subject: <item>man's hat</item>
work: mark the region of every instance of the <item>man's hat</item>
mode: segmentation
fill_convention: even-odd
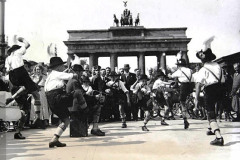
[[[185,59],[181,59],[177,60],[177,61],[176,65],[180,65],[185,66],[187,64]]]
[[[124,69],[130,69],[130,68],[129,64],[124,64]]]
[[[88,76],[82,76],[81,79],[82,77],[82,82],[90,82],[90,80]]]
[[[83,67],[82,66],[78,64],[74,64],[72,68],[73,71],[84,71]]]
[[[156,73],[156,77],[161,77],[161,76],[165,77],[166,76],[163,72],[162,70],[158,70]]]
[[[144,79],[148,80],[150,79],[146,76],[148,75],[142,74],[141,73],[139,80],[143,80]]]
[[[114,77],[118,77],[122,74],[118,74],[114,71],[111,71],[111,72],[108,76]]]
[[[202,50],[196,53],[197,58],[199,58],[201,60],[207,60],[211,61],[215,59],[216,59],[216,55],[211,52],[213,51],[209,48],[208,47],[206,51],[202,51]],[[201,58],[199,54],[201,53],[205,55],[205,58]]]
[[[59,57],[53,57],[50,59],[50,63],[48,68],[53,68],[57,66],[65,64],[67,62],[63,62],[63,60]]]
[[[93,67],[95,71],[96,70],[100,71],[101,70],[101,66],[96,65],[96,66]]]
[[[14,45],[8,49],[7,52],[9,54],[11,54],[11,52],[15,51],[21,48],[22,47],[18,45]]]

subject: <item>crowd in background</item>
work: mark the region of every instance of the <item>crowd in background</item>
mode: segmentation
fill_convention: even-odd
[[[239,121],[239,99],[238,95],[240,86],[239,87],[240,80],[238,77],[240,71],[239,68],[239,63],[237,63],[232,66],[223,66],[224,74],[226,81],[225,86],[226,89],[225,98],[220,104],[216,106],[216,112],[219,112],[219,118],[225,117],[226,120]],[[48,71],[47,65],[43,63],[36,64],[32,64],[24,59],[24,66],[28,72],[32,79],[38,86],[42,104],[40,113],[45,127],[49,125],[49,121],[53,124],[58,124],[57,116],[52,115],[51,111],[48,106],[45,93],[43,88],[45,83]],[[100,121],[120,121],[120,115],[117,104],[113,103],[114,97],[107,95],[104,103],[102,107]],[[101,87],[93,86],[92,79],[95,76],[106,77],[106,82],[110,80],[109,76],[112,72],[110,67],[102,68],[99,66],[94,66],[90,71],[88,63],[83,65],[84,70],[83,75],[89,78],[91,87],[92,86],[94,89],[105,92],[102,90],[106,84],[103,83]],[[136,121],[144,119],[144,113],[137,103],[133,104],[133,100],[131,100],[132,104],[130,108],[128,106],[126,109],[126,118],[128,121],[132,120]],[[1,65],[0,78],[0,90],[10,92],[12,86],[8,79],[4,65]],[[149,68],[147,73],[148,77],[148,85],[151,89],[153,85],[156,78],[157,69]],[[25,125],[29,127],[34,118],[34,112],[33,105],[31,105],[31,96],[29,99],[29,110],[28,121]],[[122,74],[126,73],[125,71],[129,72],[130,67],[129,65],[125,65],[117,71],[117,74]],[[141,70],[137,68],[133,72],[134,81],[139,79],[141,74]],[[197,117],[204,120],[207,118],[205,110],[203,106],[200,110],[202,117]],[[233,120],[228,114],[222,114],[224,113],[229,113],[232,111],[238,112]],[[128,90],[130,90],[130,86],[135,82],[131,82],[130,84],[125,84]],[[198,64],[193,70],[196,71],[200,68]],[[191,118],[197,118],[196,116]]]

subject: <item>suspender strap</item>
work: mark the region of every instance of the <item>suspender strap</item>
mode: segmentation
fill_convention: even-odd
[[[191,74],[190,78],[185,74],[187,73],[185,73],[180,69],[179,69],[185,76],[189,81],[190,82],[191,82],[192,74]]]
[[[222,76],[222,72],[221,70],[220,78],[219,78],[209,69],[205,67],[204,68],[210,72],[218,81],[220,84],[221,82]]]

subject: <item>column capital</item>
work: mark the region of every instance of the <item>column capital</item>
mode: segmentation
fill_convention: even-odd
[[[6,0],[0,0],[0,2],[6,2]]]

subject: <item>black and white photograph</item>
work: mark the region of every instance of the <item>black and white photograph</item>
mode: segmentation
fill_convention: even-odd
[[[57,0],[0,0],[0,160],[144,160],[236,160],[239,155],[240,147],[240,0],[234,0]]]

